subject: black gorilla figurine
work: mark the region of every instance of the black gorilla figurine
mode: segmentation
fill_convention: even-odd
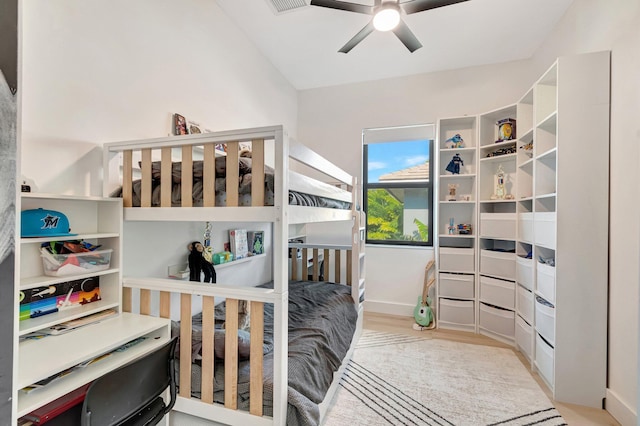
[[[190,272],[190,276],[189,280],[199,282],[201,281],[201,272],[204,272],[204,282],[216,283],[216,273],[213,264],[207,261],[203,256],[204,247],[199,241],[195,241],[188,244],[188,249],[190,253],[188,257],[188,264]]]

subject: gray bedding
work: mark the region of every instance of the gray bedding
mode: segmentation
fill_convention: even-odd
[[[295,205],[344,209],[351,209],[351,203],[308,194],[289,191],[289,205]],[[239,162],[239,206],[251,206],[252,158],[240,157]],[[226,206],[226,157],[216,157],[215,206]],[[193,161],[192,202],[194,207],[201,207],[203,203],[203,161]],[[181,162],[173,162],[172,167],[172,178],[171,197],[172,207],[181,207]],[[160,180],[160,162],[152,162],[152,198],[151,203],[154,208],[160,206],[161,195]],[[274,170],[265,166],[265,206],[274,206]],[[138,208],[141,204],[141,180],[134,180],[132,184],[133,206]],[[122,188],[119,188],[110,195],[117,198],[122,196]]]
[[[288,381],[287,425],[298,426],[319,425],[319,410],[318,405],[323,399],[333,379],[333,374],[339,367],[350,346],[355,329],[357,317],[356,309],[348,286],[321,282],[295,282],[289,283]],[[272,416],[273,374],[273,304],[265,304],[264,361],[264,415]],[[238,405],[240,409],[249,410],[249,360],[239,361]],[[224,365],[220,361],[216,366],[214,387],[215,393],[214,398],[216,402],[224,403]],[[197,360],[192,366],[192,396],[200,398],[201,369]],[[193,317],[193,346],[197,351],[200,346],[198,339],[201,334],[202,316],[199,314]],[[224,321],[224,303],[216,307],[216,321]]]

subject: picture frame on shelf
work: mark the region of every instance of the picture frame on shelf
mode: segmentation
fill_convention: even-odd
[[[176,113],[174,113],[173,118],[173,125],[174,135],[178,136],[181,135],[185,135],[189,134],[188,131],[187,122],[184,116],[180,114]]]
[[[249,250],[252,255],[258,255],[264,253],[264,231],[248,231],[247,238],[249,246]]]

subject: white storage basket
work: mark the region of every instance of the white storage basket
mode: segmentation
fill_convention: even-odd
[[[520,316],[516,316],[516,323],[515,334],[516,344],[527,357],[529,359],[531,359],[532,353],[532,327],[524,320]]]
[[[518,286],[517,291],[517,310],[518,314],[524,318],[527,322],[532,323],[533,321],[534,304],[533,300],[534,300],[533,292],[521,286]]]
[[[535,364],[541,376],[553,387],[554,379],[554,348],[549,345],[540,335],[536,333],[536,351]]]
[[[498,334],[510,339],[514,339],[515,335],[515,315],[513,311],[496,308],[480,302],[480,313],[479,315],[480,327],[491,332]]]
[[[518,218],[518,239],[529,243],[533,243],[534,238],[533,225],[533,213],[519,213]]]
[[[535,243],[546,248],[555,249],[556,245],[556,212],[542,212],[540,213],[535,213],[534,225]]]
[[[481,273],[504,279],[515,280],[516,270],[516,257],[515,253],[504,252],[488,250],[481,250],[480,269]]]
[[[480,278],[480,297],[483,302],[500,307],[513,310],[515,309],[515,283],[510,281],[500,280],[488,277],[482,276]]]
[[[503,239],[516,239],[516,213],[481,213],[480,218],[480,236]]]
[[[440,273],[439,278],[438,295],[442,297],[469,299],[474,297],[474,276],[472,275],[455,274],[445,273]]]
[[[469,326],[475,325],[474,301],[453,300],[441,298],[439,301],[439,321],[448,323]]]
[[[473,248],[462,248],[440,247],[439,266],[439,270],[449,272],[463,272],[472,273],[475,271],[474,264],[475,261]]]
[[[555,346],[555,308],[553,307],[547,306],[541,302],[541,298],[536,297],[535,304],[536,324],[535,322],[536,331],[548,341],[551,346]]]
[[[521,285],[530,290],[533,290],[534,277],[533,276],[533,259],[529,258],[529,259],[518,256],[516,258],[516,281]]]
[[[536,280],[537,284],[536,290],[542,297],[552,303],[555,303],[555,267],[544,264],[537,261],[537,276]]]

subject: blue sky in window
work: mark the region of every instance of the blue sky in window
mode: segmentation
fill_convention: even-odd
[[[381,175],[405,169],[423,163],[429,159],[429,140],[419,140],[415,141],[389,142],[368,144],[368,182],[378,182]]]

